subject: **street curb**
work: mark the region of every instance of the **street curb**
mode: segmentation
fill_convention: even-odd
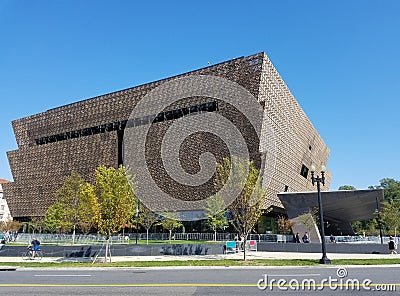
[[[20,267],[18,266],[0,266],[0,271],[14,271],[18,269]]]
[[[133,270],[141,271],[174,270],[218,270],[237,270],[246,269],[255,270],[278,269],[313,269],[317,268],[332,269],[336,269],[340,267],[344,267],[348,269],[372,268],[383,267],[400,268],[400,264],[390,264],[386,265],[324,265],[302,266],[176,266],[154,267],[17,267],[21,271],[33,271],[37,270],[60,271],[105,271],[120,270],[135,271]]]

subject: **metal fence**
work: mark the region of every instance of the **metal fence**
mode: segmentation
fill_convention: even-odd
[[[16,242],[29,244],[33,238],[36,238],[43,243],[62,244],[72,244],[72,234],[47,234],[39,233],[35,234],[25,233],[20,233],[17,238]],[[215,233],[172,233],[172,240],[187,241],[215,241]],[[247,239],[252,240],[270,242],[291,242],[293,237],[289,235],[269,234],[250,234]],[[75,237],[75,244],[101,244],[105,242],[107,236],[103,235],[88,234],[90,235],[77,234]],[[110,238],[111,243],[117,244],[118,243],[126,243],[137,238],[139,240],[146,240],[146,233],[129,233],[127,234],[121,234]],[[233,233],[216,233],[216,241],[222,242],[227,241],[240,240],[237,234]],[[169,233],[149,233],[148,238],[150,240],[161,240],[159,241],[169,240]]]
[[[336,236],[335,239],[336,239],[336,243],[343,243],[362,244],[380,244],[381,240],[380,236]],[[389,242],[389,237],[384,236],[386,237],[382,237],[382,242],[385,244]],[[330,237],[326,236],[324,240],[328,242],[330,241]],[[400,241],[398,237],[397,236],[396,240],[398,243]]]
[[[37,239],[42,243],[47,243],[63,245],[64,244],[72,244],[72,234],[45,234],[41,233],[35,234],[20,233],[17,238],[16,242],[30,244],[33,238]],[[80,234],[75,236],[75,244],[103,244],[106,240],[106,236],[102,235],[82,235]],[[123,242],[123,236],[112,236],[111,239],[111,243],[119,243]]]
[[[40,233],[36,234],[24,233],[20,233],[17,238],[16,242],[29,244],[34,237],[43,243],[59,244],[59,245],[72,243],[72,234],[46,234]],[[255,240],[260,242],[293,243],[293,235],[269,234],[250,234],[247,238],[249,240]],[[187,241],[214,241],[214,233],[172,233],[172,240]],[[373,243],[380,243],[381,241],[380,236],[336,236],[336,243],[358,243],[362,244]],[[77,234],[75,237],[75,244],[103,244],[106,240],[106,235],[90,234],[89,235]],[[129,240],[142,240],[146,240],[146,233],[129,233],[110,237],[110,242],[113,244],[129,243]],[[216,233],[216,241],[223,242],[228,241],[239,240],[238,235],[234,233]],[[148,239],[151,240],[165,241],[169,240],[169,233],[149,233]],[[389,237],[384,237],[382,242],[386,243],[389,241]],[[329,236],[325,236],[325,240],[329,243]]]

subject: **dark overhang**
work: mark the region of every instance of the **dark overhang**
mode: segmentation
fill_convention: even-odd
[[[336,222],[350,222],[367,220],[376,217],[375,213],[379,202],[384,200],[383,189],[369,189],[367,190],[353,190],[331,191],[321,191],[324,217],[327,221]],[[293,218],[311,210],[309,209],[318,206],[317,192],[284,192],[278,194],[278,196],[285,208],[289,218]]]

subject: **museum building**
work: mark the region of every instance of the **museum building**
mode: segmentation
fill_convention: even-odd
[[[215,193],[213,178],[200,185],[181,184],[173,179],[164,167],[159,147],[168,131],[171,126],[186,116],[194,116],[206,113],[220,115],[230,121],[240,132],[246,143],[250,157],[261,171],[262,185],[268,190],[263,204],[264,208],[273,207],[276,212],[284,212],[283,205],[278,197],[278,193],[316,191],[310,180],[309,168],[313,164],[328,163],[329,149],[300,106],[265,53],[261,53],[234,59],[179,75],[149,83],[83,100],[13,121],[12,124],[18,148],[7,153],[14,181],[3,185],[11,213],[14,219],[23,221],[42,216],[55,199],[55,192],[72,172],[78,172],[89,182],[93,182],[95,169],[101,165],[116,167],[124,163],[124,133],[130,127],[148,126],[149,130],[146,141],[146,164],[158,187],[174,198],[185,201],[205,199]],[[167,106],[163,106],[160,112],[141,117],[133,118],[132,112],[139,102],[153,90],[169,82],[193,76],[209,76],[222,78],[240,86],[250,93],[258,102],[263,115],[260,119],[261,133],[256,133],[241,109],[220,98],[202,95],[183,97]],[[229,150],[223,142],[211,132],[199,131],[183,141],[179,153],[179,161],[183,169],[189,174],[195,174],[200,170],[199,157],[206,152],[212,153],[218,162],[229,156]],[[268,125],[273,135],[269,138],[263,137],[263,129]],[[329,190],[331,176],[328,170],[324,190]],[[178,209],[178,211],[201,211],[202,209]]]

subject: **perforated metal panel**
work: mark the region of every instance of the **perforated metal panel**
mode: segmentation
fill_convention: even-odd
[[[53,109],[11,122],[19,149],[7,153],[14,180],[14,183],[3,185],[12,216],[16,218],[23,217],[43,216],[47,208],[54,200],[54,193],[72,172],[79,172],[88,182],[93,182],[95,168],[100,165],[116,166],[123,161],[121,157],[121,133],[134,107],[149,91],[173,79],[190,75],[210,75],[222,77],[237,83],[248,90],[263,106],[265,122],[272,126],[276,144],[273,150],[267,136],[259,138],[249,129],[241,111],[216,98],[197,97],[183,98],[167,108],[166,112],[171,111],[169,119],[161,122],[153,123],[146,145],[153,147],[158,146],[166,131],[182,108],[214,102],[218,103],[218,109],[212,110],[227,118],[238,127],[246,141],[251,157],[268,178],[263,178],[264,186],[269,190],[263,207],[273,206],[283,207],[276,195],[287,187],[289,191],[306,191],[313,190],[309,176],[305,178],[300,174],[302,165],[310,166],[312,161],[317,164],[322,162],[327,163],[329,150],[265,54],[261,53],[236,59],[166,79],[100,96]],[[199,171],[198,156],[206,151],[212,152],[218,161],[229,155],[227,149],[219,139],[206,132],[200,132],[183,143],[180,153],[180,160],[184,169],[191,174]],[[160,187],[181,200],[190,200],[204,198],[216,192],[211,180],[193,191],[172,182],[164,169],[157,149],[149,149],[148,162],[149,169]],[[261,167],[264,160],[270,158],[277,158],[274,167]],[[329,188],[330,176],[328,171],[326,184],[325,188]]]

